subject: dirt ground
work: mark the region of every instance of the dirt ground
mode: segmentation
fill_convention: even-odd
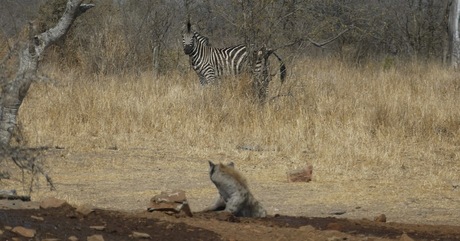
[[[143,239],[160,240],[297,240],[454,240],[460,240],[460,226],[455,226],[402,224],[398,223],[382,223],[364,219],[358,220],[329,217],[323,218],[294,217],[277,215],[262,219],[239,218],[231,217],[217,213],[195,213],[193,218],[182,215],[170,215],[162,213],[139,212],[133,213],[97,209],[90,214],[84,215],[78,212],[71,206],[66,204],[58,208],[34,209],[0,210],[1,240],[15,240],[12,238],[20,238],[17,240],[28,240],[10,229],[20,226],[36,230],[35,239],[29,240],[68,240],[72,236],[80,240],[85,240],[94,235],[101,235],[104,240],[139,240]]]
[[[345,180],[340,176],[337,181],[321,177],[322,170],[314,170],[314,181],[307,183],[287,183],[285,173],[288,169],[279,162],[272,162],[263,154],[238,151],[233,153],[214,151],[205,155],[192,149],[180,152],[174,149],[112,148],[86,151],[75,151],[58,148],[50,150],[45,154],[46,164],[57,190],[52,192],[42,179],[35,183],[32,200],[36,201],[51,196],[70,202],[60,208],[40,209],[0,209],[0,240],[41,240],[68,240],[72,236],[84,241],[91,235],[101,235],[106,240],[139,240],[143,237],[133,236],[133,232],[139,232],[149,236],[151,240],[440,240],[460,240],[460,192],[456,186],[426,183],[419,179],[409,178],[402,183],[398,180]],[[237,218],[217,213],[204,213],[198,212],[211,203],[217,192],[209,179],[207,160],[227,162],[235,161],[238,169],[246,176],[254,195],[267,209],[269,217],[262,219]],[[195,216],[171,215],[157,212],[151,213],[146,211],[149,199],[164,190],[184,189]],[[18,226],[35,229],[37,233],[33,239],[22,237],[10,230]],[[87,216],[75,211],[75,207],[88,203],[98,208]],[[1,189],[19,189],[17,182],[1,181]],[[375,222],[374,218],[384,213],[388,222]]]

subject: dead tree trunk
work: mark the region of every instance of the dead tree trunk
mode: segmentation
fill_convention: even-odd
[[[449,26],[449,42],[450,62],[451,66],[455,69],[459,69],[460,59],[460,35],[459,31],[460,11],[460,5],[458,0],[452,0],[450,8],[449,19],[448,28]]]
[[[251,78],[254,95],[258,101],[263,102],[265,98],[268,87],[268,75],[266,63],[267,59],[263,57],[266,55],[266,51],[265,47],[261,48],[256,43],[255,15],[256,2],[252,0],[242,0],[243,20],[243,28],[248,61],[247,62],[247,68]]]
[[[3,86],[0,98],[0,149],[9,146],[9,142],[16,124],[18,112],[23,100],[26,96],[32,81],[36,78],[36,74],[39,62],[43,56],[44,50],[66,34],[75,19],[87,10],[95,6],[92,4],[82,4],[83,0],[68,0],[64,14],[59,21],[56,26],[40,34],[34,36],[26,42],[19,52],[19,66],[15,78],[4,86]]]
[[[159,53],[160,45],[159,43],[155,43],[153,50],[152,56],[153,70],[152,69],[153,76],[154,78],[158,78],[159,74],[159,61],[160,61],[159,57]]]

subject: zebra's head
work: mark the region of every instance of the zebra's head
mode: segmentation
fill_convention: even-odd
[[[196,39],[195,35],[195,31],[192,30],[192,26],[189,20],[187,22],[182,32],[183,43],[184,53],[188,55],[189,55],[192,53]]]

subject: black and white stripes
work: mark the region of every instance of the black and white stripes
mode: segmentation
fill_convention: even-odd
[[[215,48],[210,46],[208,38],[201,35],[196,31],[192,31],[190,23],[188,22],[183,32],[183,45],[185,54],[189,55],[191,64],[193,68],[199,76],[200,83],[204,85],[215,82],[219,76],[230,75],[237,75],[245,71],[246,65],[247,65],[248,53],[245,45],[240,45],[223,48]],[[256,61],[254,72],[260,71],[262,61],[258,60]],[[285,74],[281,72],[282,82]],[[284,63],[283,65],[283,70],[285,71]]]

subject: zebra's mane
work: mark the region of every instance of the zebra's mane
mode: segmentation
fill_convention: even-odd
[[[198,41],[206,46],[210,46],[209,39],[206,37],[202,35],[197,32],[194,32],[194,35]]]

